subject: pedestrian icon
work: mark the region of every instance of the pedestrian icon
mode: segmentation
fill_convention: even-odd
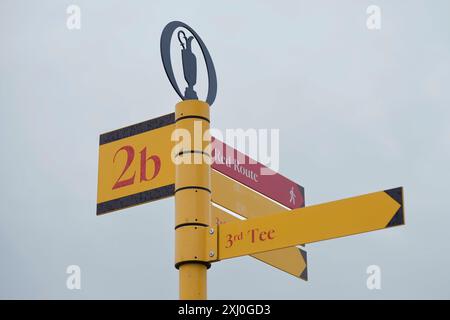
[[[290,198],[289,202],[295,205],[295,200],[296,196],[294,192],[294,188],[292,187],[291,186],[290,194]]]

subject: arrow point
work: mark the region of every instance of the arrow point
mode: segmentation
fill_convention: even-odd
[[[301,195],[302,199],[302,202],[299,207],[304,207],[305,205],[305,194],[304,187],[298,184],[297,185],[297,186]]]
[[[299,248],[298,248],[305,262],[305,268],[302,272],[299,277],[300,278],[303,280],[308,281],[308,276],[307,259],[307,252]]]
[[[403,187],[399,187],[397,188],[390,189],[383,191],[386,193],[392,198],[396,201],[402,206],[403,204]]]
[[[403,188],[401,187],[400,187],[392,189],[386,190],[384,192],[397,202],[400,206],[399,208],[390,221],[387,225],[386,228],[400,225],[404,225],[404,220],[403,199]]]

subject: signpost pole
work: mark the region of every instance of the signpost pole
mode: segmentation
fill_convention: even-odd
[[[210,266],[209,259],[217,253],[207,251],[207,240],[209,229],[211,191],[210,182],[210,155],[207,148],[210,144],[209,127],[209,104],[196,100],[186,100],[177,104],[175,113],[176,129],[172,137],[175,142],[174,152],[175,170],[175,266],[179,271],[179,298],[185,300],[207,299],[207,270]]]

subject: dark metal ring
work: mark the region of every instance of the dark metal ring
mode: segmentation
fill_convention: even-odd
[[[161,37],[160,44],[161,55],[164,68],[171,84],[181,99],[185,100],[184,96],[181,92],[175,79],[171,61],[170,50],[172,35],[177,28],[181,27],[186,29],[193,35],[200,47],[206,64],[208,76],[208,91],[206,101],[211,107],[216,97],[217,91],[217,81],[215,69],[209,52],[204,43],[197,33],[185,23],[178,21],[173,21],[168,23],[163,30]]]

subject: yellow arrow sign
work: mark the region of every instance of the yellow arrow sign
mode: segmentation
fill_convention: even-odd
[[[298,277],[306,281],[307,279],[307,252],[297,247],[289,247],[286,248],[253,254],[252,257],[290,274],[296,277]],[[211,214],[212,220],[221,225],[235,221],[242,221],[217,207],[211,205]]]
[[[401,187],[393,189],[298,209],[269,216],[242,221],[233,222],[218,226],[218,260],[294,246],[301,243],[309,243],[361,233],[387,228],[404,224],[403,201],[403,191]]]
[[[247,187],[237,182],[214,170],[211,170],[211,175],[212,201],[227,209],[247,218],[252,218],[264,216],[278,212],[285,211],[289,211],[285,207],[267,198]]]

